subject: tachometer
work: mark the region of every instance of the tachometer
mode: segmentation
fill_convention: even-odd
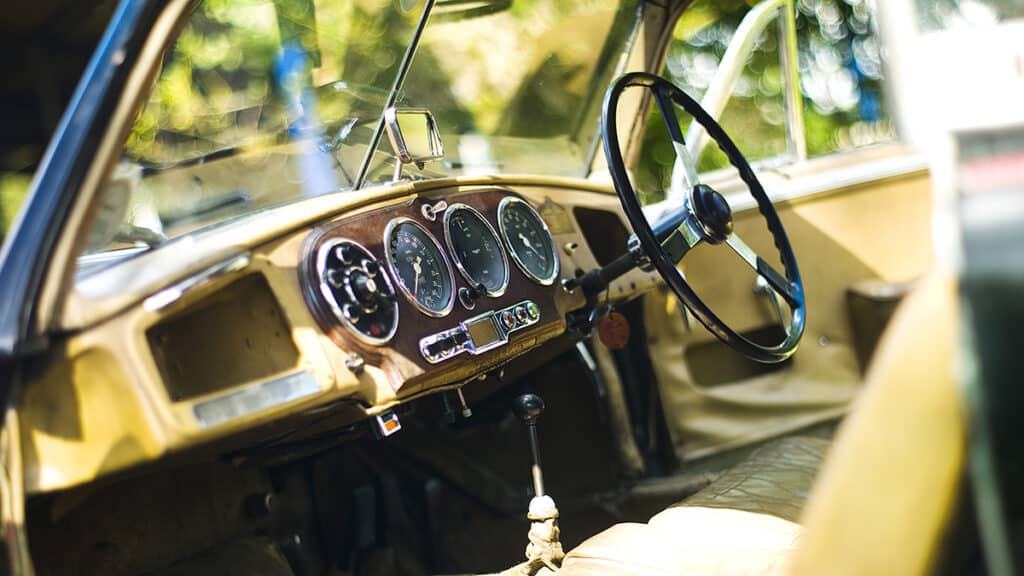
[[[388,264],[402,291],[417,308],[426,314],[437,317],[446,315],[453,308],[454,298],[454,278],[446,257],[435,238],[422,226],[409,218],[396,218],[389,223],[385,232],[385,251]]]
[[[499,205],[498,212],[499,227],[513,259],[522,271],[533,280],[543,285],[551,285],[559,274],[559,261],[553,240],[547,226],[537,212],[527,203],[521,199],[509,196],[504,198]]]
[[[464,204],[453,204],[448,209],[444,216],[445,235],[452,259],[460,272],[474,287],[482,285],[485,293],[491,296],[499,296],[504,293],[508,283],[508,265],[501,242],[493,228],[479,212]]]

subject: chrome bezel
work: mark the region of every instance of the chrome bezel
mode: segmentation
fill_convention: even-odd
[[[475,286],[476,281],[467,271],[455,250],[450,236],[449,222],[453,213],[459,210],[465,210],[476,216],[483,222],[495,241],[501,257],[504,274],[504,281],[498,289],[492,291],[488,290],[484,293],[491,297],[499,297],[506,292],[509,282],[510,273],[504,243],[488,220],[484,217],[482,213],[468,205],[460,203],[454,203],[447,208],[444,214],[443,223],[445,241],[453,262],[463,278]]]
[[[430,317],[443,317],[449,314],[453,308],[457,291],[450,261],[445,250],[432,233],[421,223],[411,218],[402,216],[394,218],[387,223],[383,238],[387,267],[396,284],[407,299],[417,310]],[[450,292],[448,300],[442,310],[436,311],[431,310],[419,303],[401,280],[395,264],[390,241],[391,235],[398,226],[404,223],[408,223],[418,228],[434,245],[441,257],[447,272],[450,285]]]
[[[497,219],[502,238],[510,255],[522,272],[533,281],[545,286],[553,284],[560,274],[560,260],[555,241],[546,223],[537,211],[527,202],[517,197],[507,196],[500,201],[497,212]],[[503,215],[508,206],[518,203],[522,205],[535,216],[540,223],[544,231],[549,237],[551,249],[551,254],[554,264],[551,274],[547,277],[537,277],[521,259],[509,238],[504,224]]]
[[[379,261],[371,252],[359,243],[345,238],[332,238],[319,246],[317,250],[315,271],[317,276],[317,284],[320,294],[328,305],[331,312],[350,333],[359,340],[364,343],[377,346],[385,344],[393,338],[397,331],[400,316],[397,300],[392,304],[395,320],[390,330],[384,337],[374,337],[366,334],[357,329],[344,315],[325,278],[326,259],[330,251],[342,244],[351,244],[375,261]],[[395,290],[394,286],[387,274],[382,271],[381,275],[393,294]]]

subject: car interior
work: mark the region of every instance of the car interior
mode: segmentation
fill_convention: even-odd
[[[943,255],[940,186],[926,154],[900,140],[893,120],[885,116],[874,9],[866,1],[647,1],[443,0],[127,0],[91,8],[53,1],[11,17],[97,48],[92,59],[52,78],[81,78],[54,141],[82,132],[64,216],[55,229],[26,325],[46,338],[18,366],[0,440],[5,470],[0,484],[8,566],[18,574],[212,575],[541,574],[1012,574],[1012,552],[1000,551],[985,490],[1017,477],[1014,465],[985,468],[1013,450],[1014,273],[1007,271],[1018,222],[1011,213],[993,229],[985,194],[972,195],[957,232],[966,265],[952,266]],[[47,132],[26,115],[4,150],[36,151],[37,164],[5,155],[3,170],[54,170],[55,154],[39,152]],[[970,367],[985,377],[964,384],[963,342],[985,350]],[[5,88],[0,99],[28,102],[27,95]],[[39,115],[58,104],[31,104]]]

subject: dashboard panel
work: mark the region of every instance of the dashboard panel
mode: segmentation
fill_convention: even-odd
[[[413,389],[486,369],[565,331],[565,314],[577,300],[554,282],[559,270],[559,252],[547,225],[528,201],[506,189],[490,188],[437,197],[422,197],[397,205],[374,210],[317,228],[303,243],[299,276],[305,298],[321,329],[340,347],[385,370],[397,391]],[[359,326],[381,326],[377,334],[370,334]],[[326,260],[335,261],[342,266],[323,269]],[[530,263],[508,266],[510,252],[514,261]],[[333,281],[340,289],[326,289]],[[513,214],[502,222],[499,216]]]
[[[271,447],[327,433],[382,414],[404,402],[442,390],[471,385],[478,378],[566,333],[566,314],[585,305],[582,294],[563,291],[559,281],[598,266],[577,210],[582,207],[604,213],[624,227],[618,200],[606,185],[580,180],[520,176],[468,178],[451,181],[403,183],[358,193],[330,194],[280,206],[199,231],[96,272],[75,285],[64,321],[76,326],[54,358],[19,400],[27,493],[56,491],[211,443],[221,453]],[[406,265],[420,257],[420,274],[405,277],[414,298],[409,298],[388,262],[388,227],[395,222],[410,222],[447,262],[437,273],[451,272],[450,291],[442,286],[432,315],[413,304],[427,270],[419,246],[406,253]],[[657,285],[657,275],[635,270],[614,282],[607,293],[612,300],[632,297]],[[54,423],[68,419],[78,422],[73,438],[61,433]],[[502,205],[521,207],[502,223]],[[345,304],[359,303],[360,314],[345,313]],[[453,233],[470,234],[465,243],[452,239]]]

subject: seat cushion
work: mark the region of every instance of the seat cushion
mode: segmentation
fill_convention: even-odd
[[[559,576],[601,575],[614,576],[668,575],[765,576],[783,573],[785,562],[801,531],[799,525],[773,516],[723,508],[674,507],[657,514],[648,524],[628,523],[618,524],[587,540],[568,554],[563,563]]]
[[[802,436],[794,436],[772,441],[757,449],[750,457],[729,469],[701,491],[675,505],[739,510],[775,516],[793,522],[797,522],[809,495],[812,484],[829,445],[829,440]]]
[[[564,576],[591,575],[611,576],[674,575],[763,576],[783,573],[786,561],[802,530],[797,522],[829,443],[821,438],[789,437],[763,445],[747,459],[724,473],[700,492],[656,515],[647,524],[625,523],[616,525],[587,540],[567,555],[560,574]]]

